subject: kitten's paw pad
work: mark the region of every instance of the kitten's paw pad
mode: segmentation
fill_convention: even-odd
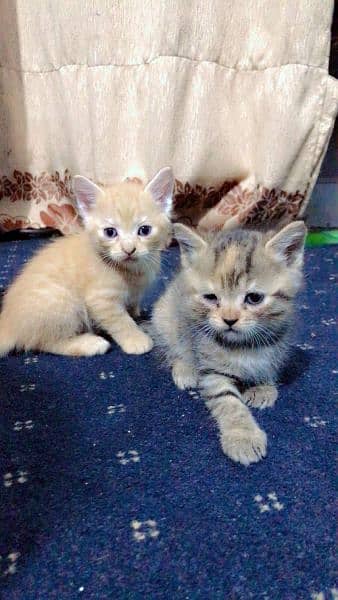
[[[179,360],[174,363],[172,370],[172,376],[175,383],[178,388],[182,390],[197,387],[197,376],[193,368],[189,365],[183,361]]]
[[[258,462],[266,456],[267,448],[267,435],[258,426],[252,429],[239,429],[228,432],[222,434],[221,439],[222,448],[225,454],[233,460],[247,466],[252,463]]]
[[[276,387],[272,385],[261,385],[259,386],[251,387],[242,394],[242,397],[245,404],[250,407],[262,409],[273,406],[277,399],[278,395],[278,391]]]
[[[80,356],[88,356],[101,355],[106,353],[110,347],[110,343],[102,337],[98,336],[89,336],[87,337],[83,336],[83,339],[78,341],[78,349],[74,348],[74,354]]]
[[[121,347],[125,353],[132,354],[143,354],[149,352],[153,347],[153,340],[146,334],[140,330],[138,333],[126,338],[120,343]]]

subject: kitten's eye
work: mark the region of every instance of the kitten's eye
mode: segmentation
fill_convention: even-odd
[[[152,227],[149,225],[143,225],[139,227],[138,231],[138,235],[141,236],[145,237],[149,235],[151,233]]]
[[[211,303],[215,303],[214,304],[218,302],[218,299],[216,295],[211,293],[212,294],[204,294],[203,297],[206,300]]]
[[[109,238],[113,238],[117,237],[118,233],[116,228],[112,227],[107,227],[109,228],[105,228],[104,231],[105,236]]]
[[[253,293],[248,293],[245,297],[244,302],[251,305],[256,305],[261,303],[264,299],[264,294],[252,292]]]

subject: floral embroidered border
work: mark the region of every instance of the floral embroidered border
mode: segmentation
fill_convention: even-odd
[[[261,185],[257,185],[248,190],[235,180],[225,180],[218,186],[205,187],[198,184],[194,185],[176,180],[174,207],[174,220],[182,222],[194,227],[198,224],[207,229],[218,229],[228,219],[236,215],[240,223],[257,224],[268,221],[277,221],[286,217],[297,218],[306,194],[299,191],[292,193],[276,188],[269,189]],[[79,230],[81,225],[72,188],[72,178],[69,170],[65,170],[62,176],[57,170],[53,173],[44,172],[37,176],[15,170],[10,178],[4,174],[0,179],[0,231],[8,231],[17,229],[38,228],[48,227],[57,229],[63,233],[69,233]],[[20,208],[17,213],[10,205],[15,202]]]
[[[205,187],[198,184],[192,185],[187,182],[184,183],[178,180],[175,181],[174,208],[174,220],[179,221],[191,226],[196,226],[205,213],[217,205],[226,194],[233,188],[239,184],[234,180],[226,180],[216,187],[213,186]]]
[[[35,176],[28,172],[22,172],[15,170],[11,177],[4,175],[0,178],[0,210],[2,200],[7,202],[7,212],[0,213],[0,231],[8,231],[20,229],[51,227],[65,233],[70,233],[76,231],[81,227],[72,189],[72,177],[69,170],[65,170],[62,176],[57,170],[53,173],[44,172],[39,175]],[[19,203],[21,212],[29,213],[24,216],[13,214],[13,210],[8,208],[8,203]],[[29,203],[29,210],[24,208],[25,203]]]
[[[63,198],[67,198],[73,201],[74,197],[72,190],[72,177],[69,170],[65,170],[63,178],[58,171],[51,173],[44,172],[37,176],[35,176],[28,172],[21,172],[15,169],[11,178],[4,175],[0,178],[0,200],[7,198],[12,202],[20,201],[32,201],[38,204],[47,201],[52,197],[58,202]]]
[[[206,212],[199,222],[199,226],[206,229],[220,229],[226,221],[236,216],[239,224],[258,225],[262,223],[277,223],[282,220],[292,221],[299,215],[302,205],[305,200],[305,193],[297,191],[292,194],[278,188],[269,189],[261,185],[257,185],[250,189],[243,188],[241,184],[238,184],[229,191],[220,201],[217,205],[210,210]]]

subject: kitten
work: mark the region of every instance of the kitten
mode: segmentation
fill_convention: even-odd
[[[248,407],[263,408],[273,406],[277,398],[275,383],[288,352],[288,340],[292,329],[293,299],[301,285],[304,241],[306,233],[306,226],[300,221],[285,226],[279,233],[265,233],[247,230],[222,231],[211,239],[204,239],[183,225],[174,225],[174,234],[180,245],[182,265],[181,270],[154,307],[153,326],[170,365],[174,381],[180,389],[199,386],[208,407],[218,423],[223,451],[230,458],[245,465],[258,461],[266,455],[267,439],[265,432],[258,426]]]
[[[145,188],[135,182],[126,182],[102,189],[84,177],[78,175],[74,179],[74,189],[78,205],[84,224],[84,229],[79,233],[59,239],[40,251],[25,267],[5,294],[0,320],[0,356],[14,349],[35,350],[73,356],[88,356],[105,353],[110,345],[108,341],[92,332],[92,322],[108,333],[126,353],[141,354],[150,351],[153,345],[152,339],[138,327],[133,318],[139,315],[139,303],[143,293],[156,276],[160,267],[160,251],[166,247],[172,234],[170,218],[174,180],[171,168],[163,168]]]

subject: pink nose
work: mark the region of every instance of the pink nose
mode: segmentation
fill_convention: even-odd
[[[130,256],[135,253],[136,249],[136,248],[135,246],[132,250],[128,251],[124,249],[123,249],[125,253],[129,256]]]

